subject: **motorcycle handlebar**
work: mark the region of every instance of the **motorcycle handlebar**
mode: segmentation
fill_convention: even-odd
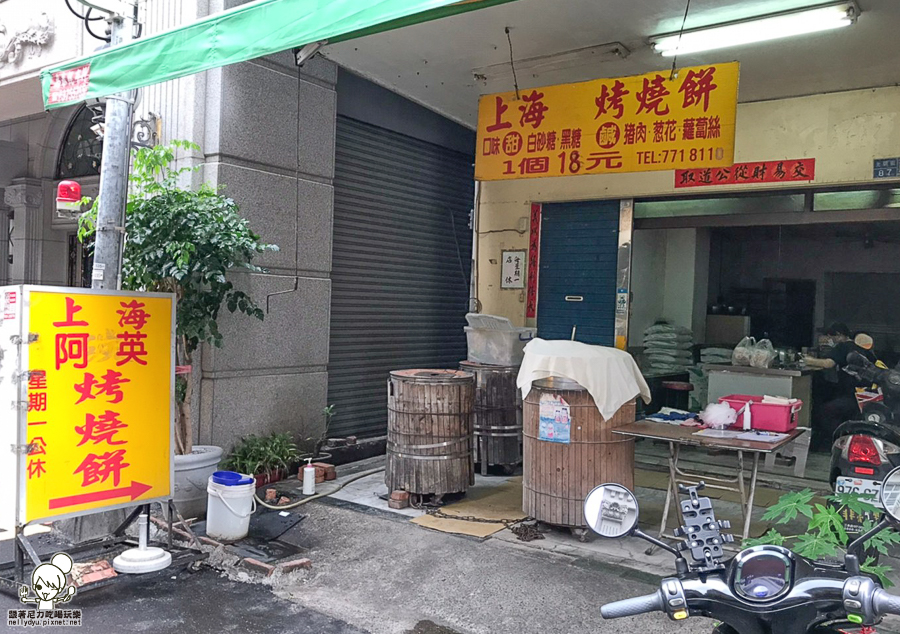
[[[900,615],[900,597],[881,589],[877,589],[873,597],[873,607],[876,614],[881,615],[887,614]]]
[[[601,616],[605,619],[611,619],[631,616],[658,611],[664,611],[664,599],[660,590],[645,596],[631,598],[607,604],[601,607]]]

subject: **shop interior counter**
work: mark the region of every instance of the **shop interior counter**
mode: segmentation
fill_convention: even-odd
[[[792,368],[757,368],[742,366],[720,365],[705,365],[704,369],[709,373],[709,402],[717,402],[721,397],[737,394],[765,396],[764,395],[801,399],[803,406],[798,415],[798,426],[803,427],[810,427],[812,403],[812,376],[816,370],[804,367]]]

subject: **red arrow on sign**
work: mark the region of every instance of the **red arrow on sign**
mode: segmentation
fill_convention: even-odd
[[[93,502],[128,497],[133,500],[139,497],[151,489],[153,487],[133,480],[129,486],[120,488],[81,494],[53,499],[49,500],[49,508],[52,509],[85,504]]]

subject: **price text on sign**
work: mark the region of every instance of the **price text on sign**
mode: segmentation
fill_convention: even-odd
[[[730,166],[733,162],[739,63],[731,63],[681,69],[673,80],[667,70],[638,76],[596,80],[520,91],[518,100],[514,92],[482,96],[479,105],[478,140],[476,156],[476,178],[481,181],[556,176]]]
[[[29,447],[25,469],[27,521],[77,513],[170,495],[172,411],[172,298],[134,294],[108,295],[32,291],[28,331],[38,334],[38,340],[28,346],[27,411],[27,436]]]

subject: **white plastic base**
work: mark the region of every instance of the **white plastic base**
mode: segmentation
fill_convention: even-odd
[[[171,554],[158,547],[149,547],[145,549],[132,548],[125,551],[113,559],[113,567],[118,573],[133,574],[139,574],[153,572],[164,569],[170,565],[172,560]]]

